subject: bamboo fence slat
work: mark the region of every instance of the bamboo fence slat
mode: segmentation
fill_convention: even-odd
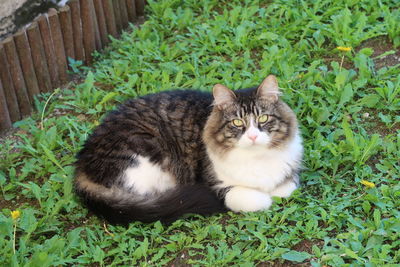
[[[37,22],[33,22],[30,27],[27,28],[27,33],[31,50],[32,59],[40,91],[43,92],[49,92],[52,88],[50,75],[46,59],[45,51],[40,32]]]
[[[38,23],[42,39],[48,67],[49,73],[51,79],[52,87],[56,88],[60,86],[60,82],[58,66],[56,60],[56,55],[54,49],[53,41],[51,35],[50,27],[49,26],[48,21],[45,15],[43,15],[38,19]]]
[[[22,70],[30,102],[32,105],[34,102],[34,96],[40,93],[39,87],[36,75],[34,68],[30,49],[27,36],[25,31],[20,31],[14,35],[14,39]]]
[[[126,0],[126,4],[127,8],[128,16],[129,21],[132,22],[136,21],[137,17],[136,12],[135,0]]]
[[[0,43],[0,66],[2,66],[0,69],[0,80],[2,81],[3,89],[5,96],[6,102],[8,107],[9,115],[11,119],[12,123],[21,119],[17,98],[12,79],[10,72],[10,68],[8,62],[6,54],[4,47]]]
[[[59,12],[59,17],[60,23],[63,39],[64,46],[65,48],[65,53],[68,61],[68,57],[75,59],[74,43],[73,38],[72,21],[71,16],[70,9],[68,5],[67,5],[63,7],[62,7]]]
[[[135,0],[136,8],[136,12],[138,16],[144,16],[144,10],[145,4],[145,0]]]
[[[73,32],[74,46],[75,56],[76,60],[78,60],[82,61],[85,59],[84,55],[83,40],[82,31],[81,18],[80,5],[78,1],[77,0],[73,0],[68,2],[68,4],[71,10],[71,15]]]
[[[83,41],[85,53],[86,62],[87,64],[91,64],[93,60],[92,53],[94,52],[96,48],[96,44],[94,26],[94,20],[93,22],[91,7],[90,0],[81,0],[80,3],[81,3],[80,7],[81,11],[82,25],[83,37]]]
[[[97,15],[97,19],[100,36],[103,46],[107,45],[109,41],[108,38],[108,34],[107,30],[106,21],[103,8],[102,1],[103,0],[94,0],[94,4],[95,12]]]
[[[90,8],[92,15],[93,22],[95,34],[96,51],[97,50],[101,50],[103,46],[102,43],[100,35],[100,32],[98,23],[96,11],[94,5],[94,0],[89,0]]]
[[[58,68],[61,85],[65,84],[68,80],[67,67],[67,63],[64,45],[62,31],[61,33],[60,23],[57,12],[55,9],[50,9],[49,14],[48,12],[48,17],[50,29],[52,36],[56,58],[56,60]]]
[[[10,72],[13,82],[14,87],[18,101],[19,110],[22,117],[29,115],[31,111],[31,107],[22,71],[14,40],[13,37],[8,37],[3,43],[9,65]]]
[[[121,33],[122,29],[122,22],[120,6],[120,2],[119,0],[115,0],[113,1],[114,13],[115,19],[118,33]]]
[[[11,120],[9,114],[5,96],[2,84],[0,79],[0,133],[12,127]]]
[[[119,1],[120,11],[122,27],[124,29],[128,27],[129,25],[128,13],[127,11],[126,0],[117,0]]]
[[[107,29],[108,34],[114,37],[118,37],[118,33],[115,19],[113,3],[112,0],[103,0],[103,8],[105,16]]]

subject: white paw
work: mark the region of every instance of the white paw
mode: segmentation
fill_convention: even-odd
[[[229,190],[225,197],[225,203],[228,208],[233,211],[238,212],[252,212],[257,211],[264,210],[268,209],[271,205],[272,201],[271,197],[267,194],[262,192],[255,189],[248,188],[239,186],[235,186]]]
[[[285,198],[290,196],[295,189],[296,191],[297,185],[293,182],[286,182],[272,190],[270,193],[271,196],[275,196]]]

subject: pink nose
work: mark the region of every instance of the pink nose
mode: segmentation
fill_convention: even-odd
[[[258,135],[250,134],[249,133],[248,138],[252,140],[253,142],[257,139]]]

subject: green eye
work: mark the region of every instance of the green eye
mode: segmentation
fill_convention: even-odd
[[[265,114],[258,117],[258,122],[260,123],[264,123],[268,121],[269,116]]]
[[[242,124],[244,124],[242,120],[238,119],[234,119],[233,121],[232,119],[232,124],[237,127],[240,127],[244,125]]]

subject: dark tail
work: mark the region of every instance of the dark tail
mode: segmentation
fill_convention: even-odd
[[[150,199],[138,198],[120,189],[114,188],[108,188],[90,181],[83,175],[77,175],[75,182],[75,188],[77,193],[92,212],[98,216],[102,217],[112,224],[128,224],[134,221],[151,222],[159,220],[164,223],[170,223],[178,219],[185,214],[192,214],[209,215],[215,213],[226,212],[227,210],[222,200],[217,197],[215,193],[210,190],[210,188],[203,185],[184,185],[177,188],[165,192],[161,195]]]

